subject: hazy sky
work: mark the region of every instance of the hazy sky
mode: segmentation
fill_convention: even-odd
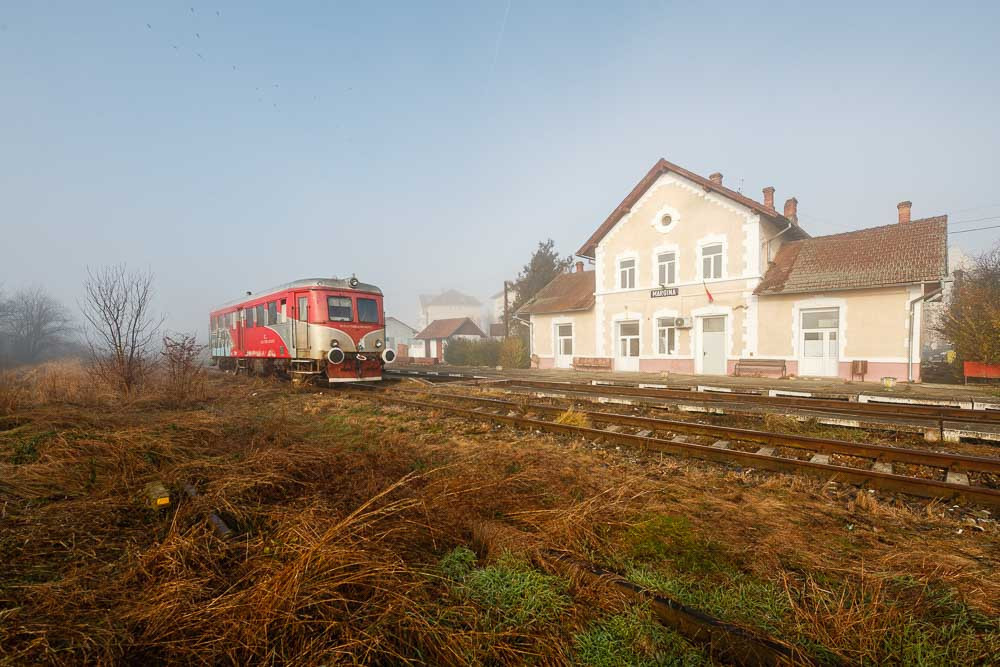
[[[0,220],[3,244],[0,279],[6,288],[42,283],[68,304],[75,304],[86,266],[124,261],[156,272],[159,304],[172,328],[205,332],[209,306],[292,278],[352,274],[385,288],[387,313],[415,321],[417,293],[454,287],[482,298],[500,290],[502,279],[514,276],[539,240],[552,236],[563,253],[573,253],[660,156],[703,174],[721,170],[728,184],[759,200],[762,186],[775,185],[777,202],[797,196],[802,224],[813,236],[894,222],[899,200],[912,199],[914,218],[948,212],[961,228],[1000,224],[1000,38],[1000,3],[858,4],[830,3],[804,10],[799,4],[591,3],[269,3],[265,10],[224,3],[0,2]],[[996,243],[1000,229],[953,236],[953,242],[972,251]]]

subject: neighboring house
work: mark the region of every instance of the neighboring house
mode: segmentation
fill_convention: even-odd
[[[787,199],[780,214],[774,206],[774,188],[764,188],[762,203],[723,186],[721,173],[703,177],[661,159],[581,247],[577,255],[595,261],[595,271],[560,275],[518,312],[531,320],[531,349],[541,367],[570,366],[574,357],[609,358],[616,370],[668,371],[702,374],[728,374],[740,358],[784,359],[789,375],[851,377],[851,361],[868,360],[868,377],[919,378],[922,298],[939,288],[947,272],[947,216],[910,221],[910,202],[899,203],[897,224],[811,239],[798,223],[796,198]],[[594,286],[585,298],[587,280]]]
[[[385,316],[386,340],[386,347],[395,351],[403,356],[407,356],[399,351],[404,348],[407,354],[417,333],[416,329],[411,327],[395,317],[389,316]],[[400,346],[406,346],[402,349]]]
[[[473,320],[467,317],[453,318],[433,321],[415,336],[415,341],[409,356],[416,357],[433,358],[441,361],[444,357],[444,349],[450,341],[457,339],[479,339],[486,338],[486,335]]]
[[[435,295],[420,295],[420,316],[418,324],[418,328],[422,329],[435,320],[451,319],[467,317],[479,324],[481,317],[482,303],[474,297],[450,289]]]

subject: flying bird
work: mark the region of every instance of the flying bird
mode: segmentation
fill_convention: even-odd
[[[151,29],[151,24],[147,23],[146,25],[148,29]]]
[[[200,39],[200,33],[195,33],[196,38]]]

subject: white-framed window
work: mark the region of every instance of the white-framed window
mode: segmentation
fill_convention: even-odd
[[[673,251],[663,252],[657,254],[657,278],[659,286],[664,286],[676,284],[677,279],[677,254]]]
[[[723,278],[723,261],[724,243],[711,243],[701,247],[702,275],[703,280]]]
[[[657,350],[660,355],[674,355],[677,351],[677,329],[674,325],[676,319],[672,317],[657,318]]]
[[[679,212],[671,207],[667,206],[656,213],[653,219],[653,225],[659,232],[667,232],[672,229],[679,219]]]
[[[619,274],[619,288],[624,289],[631,289],[635,288],[636,270],[637,259],[633,258],[619,260],[618,264]]]
[[[556,354],[562,356],[572,356],[573,352],[573,325],[570,323],[556,325]]]

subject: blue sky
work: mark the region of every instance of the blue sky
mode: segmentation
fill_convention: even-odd
[[[765,185],[777,187],[776,200],[797,196],[803,225],[813,236],[894,222],[898,200],[912,199],[914,217],[949,213],[956,230],[1000,223],[1000,191],[994,185],[1000,164],[998,4],[832,4],[828,6],[666,3],[530,3],[502,0],[495,3],[274,3],[252,9],[229,3],[0,3],[0,222],[7,251],[0,263],[0,280],[8,290],[24,284],[44,284],[69,305],[75,304],[86,267],[122,261],[155,271],[160,305],[171,328],[204,332],[209,306],[294,277],[355,274],[385,288],[387,313],[415,321],[417,294],[452,287],[485,298],[515,275],[539,240],[552,236],[563,253],[573,253],[660,156],[703,174],[721,170],[728,184],[757,199]],[[953,243],[974,252],[1000,240],[1000,229],[953,236]]]

